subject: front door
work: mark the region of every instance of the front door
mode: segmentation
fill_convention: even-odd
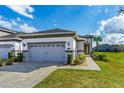
[[[87,44],[85,45],[84,46],[84,53],[86,54],[90,54],[90,46],[91,45]]]

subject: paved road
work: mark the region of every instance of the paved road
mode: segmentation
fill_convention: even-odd
[[[57,68],[60,64],[56,64],[55,62],[55,64],[50,62],[35,62],[37,63],[29,62],[25,63],[27,62],[24,63],[14,64],[15,65],[0,67],[0,88],[30,88],[37,84],[38,83],[46,77]]]

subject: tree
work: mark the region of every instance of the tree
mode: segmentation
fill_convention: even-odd
[[[120,14],[124,14],[124,8],[122,7],[120,7],[118,11],[118,17]]]
[[[96,41],[97,51],[98,51],[99,42],[103,40],[102,39],[100,36],[95,36],[94,39],[95,43]]]

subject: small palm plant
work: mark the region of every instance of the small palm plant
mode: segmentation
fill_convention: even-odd
[[[99,46],[99,42],[103,40],[102,39],[100,36],[95,36],[94,39],[95,43],[96,41],[96,46]]]
[[[95,36],[94,39],[95,43],[96,41],[97,51],[98,51],[99,42],[103,40],[102,39],[100,36]]]

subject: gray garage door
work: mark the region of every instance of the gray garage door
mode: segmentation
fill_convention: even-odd
[[[12,45],[0,45],[0,58],[4,58],[4,59],[8,58],[8,52],[10,52],[12,47]]]
[[[29,44],[28,49],[29,47],[29,53],[28,51],[29,55],[29,58],[31,62],[34,61],[34,62],[39,61],[37,62],[42,61],[47,61],[54,62],[52,61],[61,62],[59,61],[63,62],[65,59],[65,43],[42,43],[38,44]]]

